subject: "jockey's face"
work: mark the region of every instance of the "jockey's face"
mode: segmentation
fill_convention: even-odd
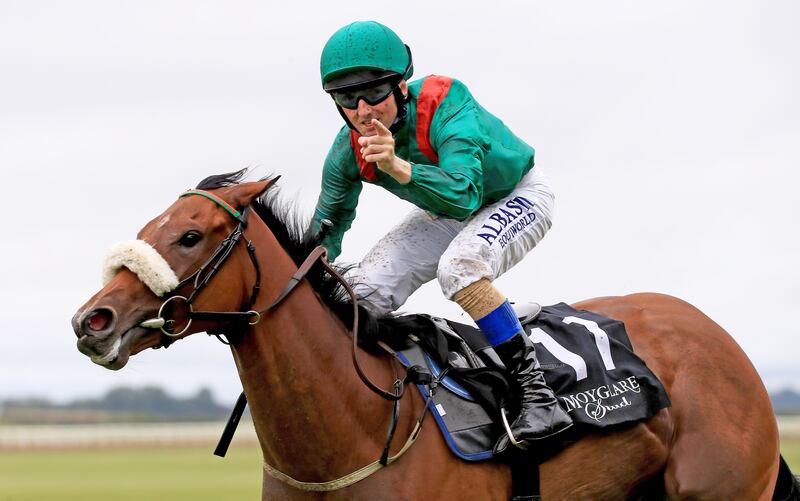
[[[361,135],[366,136],[372,136],[377,134],[376,130],[371,124],[371,119],[378,119],[385,127],[390,128],[397,116],[398,108],[394,94],[390,94],[386,99],[375,105],[368,104],[364,99],[360,99],[356,109],[342,108],[347,117]],[[403,95],[407,95],[408,89],[406,80],[402,80],[398,85]]]

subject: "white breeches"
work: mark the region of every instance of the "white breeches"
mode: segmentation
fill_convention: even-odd
[[[364,299],[367,307],[379,314],[386,314],[399,308],[420,286],[436,277],[446,298],[451,299],[459,291],[482,278],[494,280],[515,265],[538,244],[552,225],[554,198],[549,182],[538,167],[534,167],[509,195],[497,202],[485,206],[464,221],[435,216],[419,208],[413,210],[369,251],[361,262],[352,279],[356,293]]]

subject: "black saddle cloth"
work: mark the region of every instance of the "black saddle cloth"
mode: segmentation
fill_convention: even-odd
[[[575,423],[570,434],[563,435],[561,444],[548,443],[548,449],[557,449],[587,433],[649,418],[671,404],[662,384],[633,350],[623,323],[593,312],[575,309],[564,303],[544,307],[537,317],[523,326],[534,345],[547,382]],[[491,446],[504,429],[499,424],[500,409],[504,408],[512,421],[518,409],[518,397],[501,362],[481,332],[474,327],[424,315],[409,315],[398,319],[425,353],[426,364],[435,375],[443,368],[448,368],[448,377],[454,379],[456,384],[442,384],[432,398],[450,417],[434,414],[453,452],[466,460],[479,460],[491,457]],[[422,365],[419,354],[407,353],[406,363]],[[481,413],[469,408],[479,405],[486,413]]]

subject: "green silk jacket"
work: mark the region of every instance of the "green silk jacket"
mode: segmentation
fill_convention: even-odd
[[[395,133],[395,154],[412,164],[411,182],[402,185],[361,157],[358,142],[359,134],[345,126],[339,132],[325,160],[321,190],[312,223],[312,231],[319,231],[322,219],[328,219],[334,224],[322,243],[328,250],[328,258],[331,262],[340,254],[343,235],[351,227],[363,182],[376,184],[419,207],[438,216],[464,220],[486,204],[492,203],[508,195],[534,164],[534,149],[512,133],[503,122],[480,106],[463,83],[451,78],[433,75],[410,83],[405,124]]]

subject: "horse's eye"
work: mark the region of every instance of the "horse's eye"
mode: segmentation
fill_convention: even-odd
[[[180,239],[178,244],[184,247],[192,247],[199,243],[203,236],[198,232],[193,230],[185,233]]]

